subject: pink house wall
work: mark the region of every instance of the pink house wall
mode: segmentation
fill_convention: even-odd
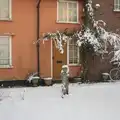
[[[9,79],[25,79],[26,75],[30,72],[34,72],[37,70],[36,49],[36,45],[32,43],[37,40],[36,39],[36,31],[37,33],[36,26],[36,0],[12,0],[12,20],[10,21],[0,21],[0,35],[4,35],[4,33],[14,33],[14,36],[10,36],[12,37],[12,63],[13,67],[8,69],[6,68],[0,68],[0,79],[6,80]],[[40,11],[40,35],[41,37],[43,33],[50,32],[54,32],[57,30],[64,30],[65,28],[69,28],[73,29],[74,28],[79,29],[82,22],[82,6],[83,0],[79,0],[79,19],[80,23],[78,24],[70,24],[58,23],[56,22],[57,18],[57,0],[41,0]],[[46,41],[44,45],[42,41],[40,43],[40,73],[42,77],[50,77],[52,72],[51,59],[51,41]],[[74,76],[78,73],[75,73],[78,71],[78,67],[71,67],[70,70],[74,72],[70,74]]]
[[[81,20],[83,12],[82,9],[83,11],[83,0],[78,0],[79,2],[79,24],[59,23],[57,23],[57,0],[41,0],[40,11],[40,34],[42,35],[44,33],[51,32],[55,32],[57,30],[65,30],[67,28],[71,29],[76,28],[74,29],[79,29],[81,24],[82,24],[82,18]],[[41,41],[40,55],[41,57],[40,65],[41,69],[41,76],[44,77],[52,77],[52,71],[51,58],[50,54],[51,56],[51,42],[49,41],[45,42],[44,46],[42,43],[44,42]],[[70,66],[70,73],[71,77],[73,77],[78,75],[80,70],[80,66]]]
[[[75,77],[80,76],[81,68],[81,66],[69,66],[69,71],[70,77]]]

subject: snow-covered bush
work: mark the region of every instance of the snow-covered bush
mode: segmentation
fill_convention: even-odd
[[[38,75],[38,73],[36,72],[34,73],[30,73],[32,74],[28,75],[27,80],[30,84],[31,83],[34,77]]]

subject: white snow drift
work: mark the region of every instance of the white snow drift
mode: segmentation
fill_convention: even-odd
[[[119,95],[120,87],[120,83],[108,83],[104,84],[100,84],[86,85],[81,85],[73,84],[75,85],[70,85],[70,95],[65,97],[63,100],[61,97],[60,88],[62,87],[59,85],[55,85],[51,87],[47,87],[29,88],[23,89],[25,88],[18,88],[0,89],[1,92],[4,92],[2,101],[0,101],[0,120],[120,120],[120,93]],[[24,91],[24,99],[22,99],[21,95]],[[9,93],[12,93],[9,98]]]

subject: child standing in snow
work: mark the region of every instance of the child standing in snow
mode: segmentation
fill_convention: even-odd
[[[62,93],[63,95],[68,94],[69,94],[69,82],[68,78],[69,74],[69,69],[67,65],[63,65],[62,68],[61,72],[62,86]]]

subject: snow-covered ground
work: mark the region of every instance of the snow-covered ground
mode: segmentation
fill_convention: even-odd
[[[54,85],[50,87],[46,87],[28,88],[16,88],[0,89],[0,96],[2,96],[2,98],[0,102],[0,120],[120,120],[120,84],[119,82],[117,83],[103,83],[99,84],[83,85],[71,84],[70,87],[70,95],[65,97],[64,99],[61,98],[60,87],[61,89],[60,85]]]

